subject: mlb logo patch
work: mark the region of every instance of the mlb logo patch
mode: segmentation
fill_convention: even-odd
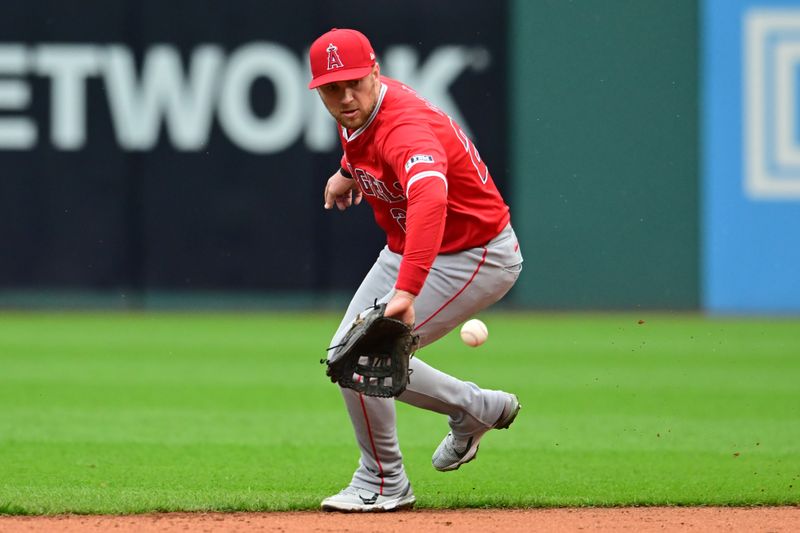
[[[405,163],[405,171],[407,172],[415,165],[419,163],[433,163],[434,159],[431,155],[414,155]]]
[[[743,13],[743,74],[744,106],[745,190],[752,199],[800,199],[800,9],[755,8]]]

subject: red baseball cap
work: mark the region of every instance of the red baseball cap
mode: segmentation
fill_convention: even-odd
[[[315,40],[310,49],[309,57],[312,75],[312,80],[307,87],[312,89],[331,82],[359,79],[369,74],[376,61],[375,54],[369,40],[361,32],[350,29],[340,29],[334,28]]]

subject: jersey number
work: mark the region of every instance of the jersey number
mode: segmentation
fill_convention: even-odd
[[[406,211],[402,209],[398,208],[393,208],[389,211],[391,215],[402,229],[405,234],[406,231]]]
[[[451,117],[450,123],[457,137],[463,146],[470,158],[479,178],[483,184],[486,184],[489,176],[488,166],[483,162],[477,149],[473,143],[471,143],[465,133],[458,127],[456,126]]]

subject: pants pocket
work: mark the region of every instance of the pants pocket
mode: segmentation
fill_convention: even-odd
[[[522,262],[510,266],[504,267],[503,266],[503,270],[507,273],[511,274],[514,278],[516,280],[519,276],[522,270]]]

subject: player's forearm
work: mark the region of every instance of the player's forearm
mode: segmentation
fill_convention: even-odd
[[[396,285],[396,289],[415,295],[419,294],[432,265],[440,249],[445,226],[447,203],[446,190],[443,181],[436,179],[417,184],[409,198],[406,216],[406,232],[405,247]]]

